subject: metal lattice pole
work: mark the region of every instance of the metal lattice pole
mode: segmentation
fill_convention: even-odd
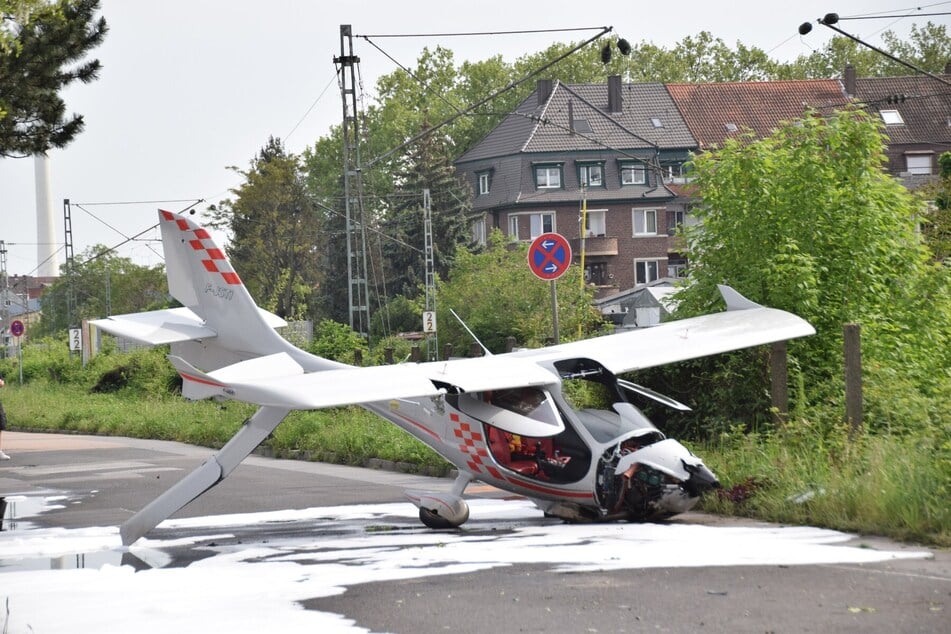
[[[350,327],[367,339],[369,334],[369,297],[367,277],[366,230],[362,185],[362,170],[360,161],[356,77],[355,67],[360,58],[353,54],[353,39],[351,25],[340,25],[340,56],[334,58],[334,63],[340,66],[340,85],[343,110],[343,175],[347,244],[347,261],[349,320]]]

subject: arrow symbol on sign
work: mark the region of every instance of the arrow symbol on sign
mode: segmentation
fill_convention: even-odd
[[[553,273],[557,271],[559,267],[554,263],[550,263],[543,269],[547,273]]]
[[[551,250],[552,247],[556,244],[554,241],[550,240],[545,240],[542,244],[543,248],[546,250]]]

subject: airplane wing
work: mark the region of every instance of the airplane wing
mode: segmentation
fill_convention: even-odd
[[[513,354],[538,361],[553,361],[572,358],[590,358],[600,363],[612,373],[618,374],[805,336],[814,334],[815,330],[808,322],[789,312],[761,306],[745,298],[730,287],[721,285],[720,289],[727,303],[727,311],[663,323],[656,326],[539,349],[522,351]]]

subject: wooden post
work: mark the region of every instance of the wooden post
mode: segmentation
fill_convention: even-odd
[[[511,336],[506,338],[506,352],[511,352],[515,349],[517,341],[515,337]]]
[[[450,343],[445,343],[443,347],[443,359],[448,360],[451,358],[453,350],[453,345]]]
[[[357,366],[363,366],[363,353],[361,349],[354,349],[354,364]]]
[[[414,344],[411,348],[411,361],[415,363],[419,363],[421,359],[421,349],[418,344]]]
[[[787,341],[781,341],[772,343],[770,353],[770,370],[771,404],[775,414],[777,424],[785,423],[788,418],[789,403],[788,382]]]
[[[470,349],[470,357],[479,357],[483,356],[483,350],[478,342],[472,342]]]
[[[843,328],[844,342],[844,361],[846,400],[846,420],[849,424],[849,430],[850,438],[854,438],[860,431],[863,424],[862,362],[861,357],[861,343],[860,326],[856,324],[845,324]]]
[[[394,348],[389,346],[384,348],[384,362],[387,364],[393,364],[394,360]]]

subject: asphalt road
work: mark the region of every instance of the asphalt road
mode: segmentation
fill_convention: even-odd
[[[697,632],[951,632],[951,552],[931,549],[933,556],[926,559],[897,559],[881,563],[774,566],[727,566],[650,568],[610,571],[555,573],[549,565],[522,563],[459,574],[431,576],[349,586],[344,594],[305,601],[305,607],[344,615],[373,632]],[[115,438],[4,432],[3,447],[14,459],[0,463],[0,496],[36,498],[58,494],[72,502],[31,517],[6,517],[4,529],[14,531],[21,520],[40,527],[78,528],[119,524],[209,456],[212,451],[176,443]],[[223,483],[179,512],[175,517],[198,517],[221,514],[402,501],[403,489],[448,490],[452,481],[396,473],[251,456]],[[700,514],[685,514],[671,525],[739,526],[749,524]],[[235,539],[280,539],[300,525],[267,525]],[[895,551],[923,549],[865,536],[858,540],[864,547]],[[203,555],[189,545],[175,553],[176,565],[186,566]],[[480,497],[503,497],[500,491],[474,485],[468,493]]]

